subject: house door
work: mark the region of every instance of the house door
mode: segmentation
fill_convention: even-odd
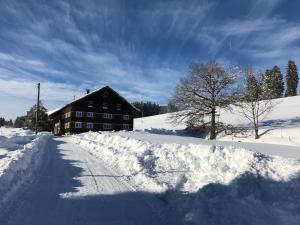
[[[62,123],[58,122],[56,124],[55,122],[54,129],[54,134],[56,135],[60,135],[61,133],[61,124]]]

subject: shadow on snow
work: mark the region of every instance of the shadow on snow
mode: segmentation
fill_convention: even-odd
[[[99,195],[70,198],[62,198],[59,194],[73,192],[77,192],[77,188],[83,186],[76,178],[82,176],[83,169],[75,165],[76,161],[68,160],[63,158],[64,151],[60,149],[60,141],[54,141],[50,143],[55,146],[51,149],[59,149],[61,150],[46,154],[46,162],[38,180],[30,187],[30,191],[26,190],[21,199],[15,202],[5,217],[0,220],[0,224],[10,225],[65,225],[69,224],[92,225],[98,225],[113,224],[117,225],[134,224],[180,224],[227,225],[231,224],[240,225],[265,225],[300,224],[300,174],[289,181],[276,181],[267,179],[256,174],[245,173],[234,180],[228,185],[212,183],[205,186],[195,193],[185,193],[175,190],[170,190],[163,194],[157,194],[142,192],[130,192],[107,195]],[[145,204],[154,194],[166,210],[156,213],[154,209],[145,210]]]

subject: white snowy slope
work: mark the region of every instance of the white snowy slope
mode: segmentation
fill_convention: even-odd
[[[176,214],[181,215],[181,224],[214,224],[223,225],[238,224],[265,225],[300,224],[300,161],[296,159],[291,159],[275,156],[269,156],[251,151],[244,148],[231,146],[223,146],[212,144],[190,144],[189,141],[184,142],[184,138],[176,143],[176,136],[172,136],[174,140],[167,143],[164,139],[167,135],[158,135],[144,134],[149,137],[141,139],[137,132],[90,132],[74,136],[74,141],[80,145],[96,157],[104,161],[106,165],[115,171],[139,191],[154,193],[176,210]],[[125,136],[128,133],[131,137]]]
[[[240,127],[248,128],[248,131],[242,134],[229,135],[221,137],[217,139],[228,141],[236,141],[265,143],[269,143],[287,145],[300,146],[300,96],[295,96],[273,100],[277,103],[272,112],[268,114],[261,123],[260,134],[263,134],[259,140],[253,140],[253,135],[249,126],[249,121],[242,116],[234,106],[231,111],[222,110],[219,112],[220,116],[218,120],[225,123]],[[134,129],[139,130],[146,131],[150,133],[167,134],[181,134],[185,127],[184,123],[173,125],[169,118],[169,114],[164,114],[160,115],[134,119]]]
[[[11,205],[0,218],[0,224],[11,225],[81,225],[118,224],[127,225],[162,224],[177,224],[176,219],[176,214],[172,214],[168,209],[163,202],[159,200],[149,193],[136,191],[127,183],[122,174],[118,174],[106,168],[100,159],[90,154],[86,150],[71,142],[69,138],[50,138],[47,144],[43,165],[36,179],[36,182],[26,187],[17,198],[12,201]]]
[[[47,141],[48,135],[44,134],[36,136],[31,132],[20,129],[9,129],[1,127],[0,130],[0,213],[10,201],[23,187],[24,184],[30,182],[39,168],[40,165],[44,147]]]

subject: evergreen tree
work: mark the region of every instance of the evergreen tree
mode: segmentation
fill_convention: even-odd
[[[20,116],[19,118],[18,116],[14,122],[14,127],[17,128],[22,128],[26,126],[26,116]]]
[[[5,125],[5,119],[1,117],[0,118],[0,127]]]
[[[273,82],[272,71],[267,69],[263,75],[262,74],[261,83],[261,90],[263,95],[265,99],[270,99],[274,98],[275,93],[274,95]]]
[[[262,82],[258,80],[252,72],[252,70],[250,70],[250,71],[247,75],[246,86],[245,101],[249,102],[252,101],[257,100],[261,100],[262,95],[261,94],[262,90],[260,89],[262,88],[259,82],[263,83]],[[260,76],[263,77],[263,75]]]
[[[271,70],[268,70],[268,68],[262,76],[261,84],[262,94],[264,97],[264,99],[273,99],[282,97],[284,89],[284,84],[282,75],[279,67],[278,66],[274,66]]]
[[[10,120],[6,121],[5,122],[5,126],[9,127],[13,127],[13,122],[11,118]]]
[[[272,76],[272,80],[273,96],[271,97],[275,98],[279,98],[283,96],[284,88],[283,76],[281,72],[279,67],[275,65],[271,71]]]
[[[38,125],[38,131],[45,131],[49,130],[49,122],[47,112],[46,114],[47,110],[43,105],[41,101],[40,104],[39,110]],[[37,104],[33,105],[27,113],[26,119],[26,123],[30,130],[35,130],[36,120],[36,118]]]
[[[286,89],[285,96],[293,96],[297,95],[298,79],[297,67],[294,61],[290,60],[288,62],[286,78]]]
[[[158,115],[160,111],[160,106],[157,104],[156,103],[147,101],[148,102],[135,102],[131,104],[133,105],[139,109],[140,109],[140,115],[135,116],[137,117],[143,117],[155,115]]]

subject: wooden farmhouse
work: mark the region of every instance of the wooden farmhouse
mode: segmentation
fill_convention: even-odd
[[[68,104],[61,108],[48,113],[51,121],[51,126],[52,132],[56,135],[60,135],[78,133],[90,131],[121,130],[133,130],[133,119],[139,110],[131,104],[123,97],[111,88],[107,86],[96,91],[92,92],[87,91],[86,95]]]

